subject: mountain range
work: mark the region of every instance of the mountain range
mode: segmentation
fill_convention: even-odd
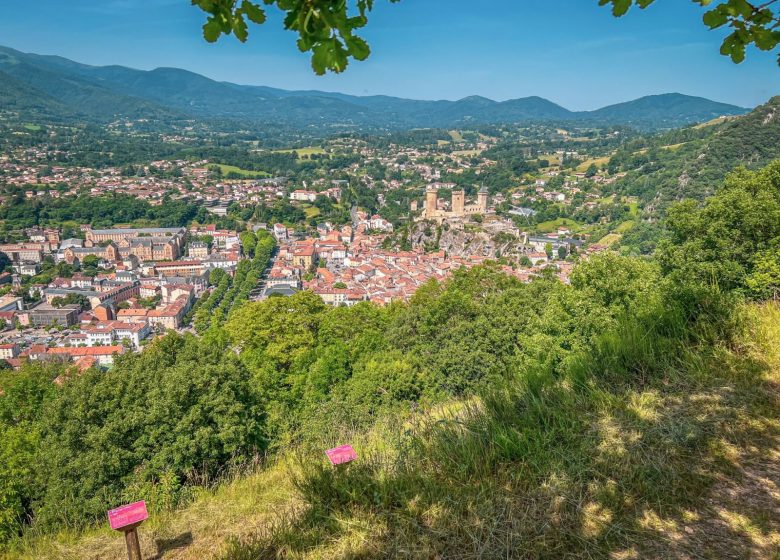
[[[313,90],[301,91],[219,82],[183,69],[162,68],[146,71],[120,66],[91,66],[56,56],[23,53],[7,47],[0,47],[0,110],[11,110],[30,118],[37,116],[62,120],[81,119],[103,123],[117,118],[184,119],[228,119],[236,122],[275,123],[301,127],[326,126],[381,128],[453,127],[473,124],[564,122],[631,125],[640,128],[670,128],[708,120],[719,116],[745,114],[748,109],[703,98],[674,93],[648,96],[590,111],[571,111],[544,98],[533,96],[498,102],[481,96],[471,96],[456,101],[442,100],[435,101],[407,99],[382,95],[358,96]]]

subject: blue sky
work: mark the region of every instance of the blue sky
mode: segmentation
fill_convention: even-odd
[[[319,89],[356,94],[384,94],[423,99],[455,99],[474,94],[500,100],[538,94],[573,110],[591,109],[649,94],[674,91],[754,107],[780,92],[780,71],[772,54],[751,50],[745,63],[737,66],[717,53],[724,31],[709,31],[700,23],[703,9],[689,0],[659,0],[645,11],[635,9],[619,20],[593,0],[402,0],[398,5],[379,0],[364,34],[374,51],[368,61],[352,63],[344,74],[316,77],[309,68],[308,55],[297,52],[294,34],[284,31],[276,8],[268,8],[269,20],[264,26],[252,26],[247,44],[225,36],[216,44],[206,44],[199,31],[206,16],[185,0],[5,0],[0,3],[0,44],[28,52],[56,54],[92,65],[118,64],[145,69],[166,66],[185,68],[219,80],[295,89]]]

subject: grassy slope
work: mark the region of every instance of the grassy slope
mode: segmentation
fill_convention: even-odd
[[[465,140],[464,139],[460,131],[455,130],[451,130],[447,132],[450,136],[453,142],[462,142]]]
[[[225,164],[217,164],[220,168],[222,173],[226,175],[229,173],[236,173],[245,177],[267,177],[271,176],[266,172],[262,171],[245,170],[235,166]]]
[[[325,150],[321,147],[317,146],[308,147],[293,149],[283,149],[271,150],[275,153],[290,153],[295,152],[299,160],[304,156],[316,155],[326,154]]]
[[[541,222],[535,226],[534,230],[538,233],[548,233],[556,231],[558,227],[563,226],[571,228],[574,231],[578,231],[582,226],[574,220],[567,218],[556,218],[558,219]]]
[[[586,172],[590,165],[595,164],[598,168],[609,163],[610,157],[606,156],[607,157],[594,158],[588,159],[584,161],[577,166],[576,171],[581,172]]]
[[[145,552],[167,560],[213,558],[360,558],[383,557],[442,558],[778,558],[780,545],[780,306],[769,305],[745,309],[747,328],[730,347],[690,348],[672,359],[659,352],[664,346],[648,346],[646,332],[628,332],[616,339],[606,339],[587,369],[587,383],[573,387],[568,378],[544,389],[532,381],[514,393],[455,408],[403,431],[383,430],[355,440],[361,460],[337,473],[319,461],[318,453],[305,453],[202,494],[182,511],[159,515],[141,530]],[[105,529],[80,536],[62,535],[56,540],[29,541],[22,558],[121,558],[123,540]]]

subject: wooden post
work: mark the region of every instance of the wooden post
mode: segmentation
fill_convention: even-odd
[[[148,517],[148,513],[145,501],[139,501],[134,503],[125,505],[107,512],[109,523],[112,529],[124,532],[128,556],[128,560],[142,560],[140,545],[137,529]]]
[[[128,560],[142,560],[139,537],[138,536],[137,527],[133,527],[128,530],[124,531],[128,556]]]

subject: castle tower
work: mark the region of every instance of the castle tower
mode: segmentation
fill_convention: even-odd
[[[452,190],[452,211],[455,216],[465,216],[465,192],[462,188],[458,190]]]
[[[438,191],[436,187],[432,185],[429,185],[426,190],[425,209],[425,215],[428,219],[432,217],[436,214],[437,208],[437,197]]]
[[[486,187],[482,186],[478,193],[477,198],[477,204],[483,214],[487,212],[488,204],[488,191]]]

